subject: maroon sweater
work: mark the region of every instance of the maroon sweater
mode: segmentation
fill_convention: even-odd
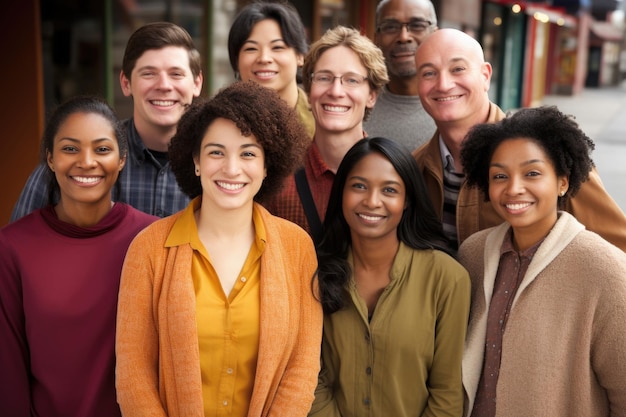
[[[114,365],[114,351],[117,299],[122,263],[130,242],[138,232],[158,218],[139,211],[123,203],[117,203],[106,217],[93,228],[81,228],[60,221],[51,206],[37,211],[0,229],[0,415],[7,417],[37,415],[42,417],[65,416],[115,417],[121,415],[115,398]]]

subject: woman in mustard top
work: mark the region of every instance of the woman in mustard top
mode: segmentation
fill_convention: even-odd
[[[277,191],[280,183],[299,161],[308,140],[294,113],[275,92],[252,82],[236,82],[208,101],[195,103],[183,116],[170,146],[171,165],[180,187],[193,199],[187,209],[156,223],[137,238],[130,247],[123,272],[118,313],[117,361],[117,391],[120,405],[124,416],[305,416],[310,408],[317,379],[322,319],[321,307],[310,286],[316,267],[315,251],[311,240],[305,232],[294,224],[273,216],[256,202]]]

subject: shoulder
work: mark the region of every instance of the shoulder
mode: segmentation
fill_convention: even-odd
[[[151,215],[150,223],[138,233],[133,244],[135,246],[144,247],[155,246],[162,247],[174,224],[178,218],[182,213],[182,211],[164,218],[155,218]]]
[[[264,207],[257,203],[257,207],[261,215],[269,237],[273,238],[280,235],[280,239],[296,240],[311,239],[306,231],[296,224],[290,221],[272,214]]]
[[[424,271],[431,275],[444,277],[452,281],[456,281],[467,278],[468,274],[466,270],[456,259],[444,252],[439,250],[431,250],[427,249],[423,250],[412,249],[407,247],[410,252],[412,269],[413,271],[417,267],[420,271]]]
[[[142,227],[142,228],[160,219],[159,217],[143,212],[133,207],[126,203],[120,202],[115,203],[125,206],[126,210],[126,220],[131,223]]]

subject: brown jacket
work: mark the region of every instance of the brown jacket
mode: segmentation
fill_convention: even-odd
[[[605,189],[597,172],[594,168],[575,196],[567,200],[564,209],[576,217],[587,229],[595,232],[626,252],[626,216]],[[495,211],[490,202],[485,201],[484,195],[476,188],[471,188],[463,184],[459,193],[457,204],[457,231],[459,244],[472,234],[480,230],[501,224],[503,220]],[[441,219],[443,215],[443,168],[439,145],[439,131],[437,130],[431,139],[413,153],[423,175],[428,192],[435,209]],[[492,102],[486,123],[495,123],[506,117],[504,112]]]
[[[123,269],[118,307],[116,351],[117,356],[116,381],[118,400],[123,416],[204,417],[197,330],[194,286],[191,277],[192,249],[189,244],[167,247],[165,242],[180,213],[155,222],[139,234],[129,248]],[[320,303],[314,298],[311,283],[317,264],[313,243],[307,234],[295,224],[273,216],[258,204],[266,230],[267,242],[261,260],[260,295],[260,333],[258,361],[248,417],[273,416],[306,416],[312,403],[319,370],[323,315]]]

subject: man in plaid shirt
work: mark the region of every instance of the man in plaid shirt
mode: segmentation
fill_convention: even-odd
[[[133,117],[124,122],[129,144],[129,151],[126,164],[119,177],[114,193],[113,200],[127,203],[141,211],[162,217],[168,216],[186,207],[190,199],[179,189],[168,161],[167,152],[170,139],[175,133],[177,124],[186,107],[199,95],[202,87],[202,79],[200,56],[190,36],[183,28],[169,22],[159,22],[143,26],[133,33],[128,41],[124,55],[120,81],[123,93],[133,98]],[[29,178],[12,213],[11,222],[51,202],[56,202],[58,196],[49,197],[48,177],[44,166],[38,166]]]

